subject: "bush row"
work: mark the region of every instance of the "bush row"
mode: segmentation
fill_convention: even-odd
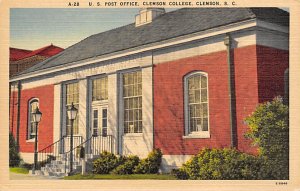
[[[151,152],[150,152],[147,158],[140,160],[139,157],[135,156],[119,156],[119,157],[113,154],[106,151],[100,154],[99,158],[95,160],[94,159],[93,166],[94,164],[93,173],[98,174],[122,174],[120,175],[129,174],[153,174],[158,173],[159,168],[161,163],[162,153],[159,149],[155,149]]]
[[[193,157],[182,166],[181,168],[172,170],[172,174],[178,179],[187,179],[214,180],[247,180],[258,179],[261,165],[261,162],[259,158],[248,154],[242,153],[234,149],[225,148],[223,149],[211,149],[205,148],[198,154]]]

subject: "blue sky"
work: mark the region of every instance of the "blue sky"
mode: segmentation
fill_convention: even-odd
[[[124,8],[115,9],[101,8],[96,9],[88,8],[90,9],[70,8],[53,9],[29,8],[14,8],[10,10],[10,47],[34,50],[48,45],[53,44],[63,48],[70,46],[91,35],[129,24],[134,22],[136,13],[138,15],[139,8],[133,8],[128,9]],[[173,10],[175,9],[167,9],[167,12]]]
[[[114,28],[119,27],[134,22],[134,18],[140,9],[122,9],[10,9],[10,47],[29,49],[36,49],[53,43],[55,45],[65,48],[91,35]]]

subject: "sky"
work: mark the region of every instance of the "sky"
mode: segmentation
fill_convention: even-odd
[[[134,22],[135,16],[138,13],[139,9],[83,9],[33,9],[29,8],[25,9],[17,9],[15,8],[10,10],[10,47],[34,50],[51,44],[52,43],[57,46],[64,48],[66,48],[93,34],[95,34],[125,25]]]
[[[135,21],[135,15],[139,13],[139,8],[124,8],[112,9],[114,8],[106,9],[102,8],[92,9],[93,8],[85,9],[74,9],[60,8],[62,9],[55,8],[51,9],[31,8],[12,8],[10,11],[10,47],[33,50],[52,44],[64,48],[68,47],[91,35],[95,34],[132,23]],[[175,10],[173,9],[166,9],[167,12]]]

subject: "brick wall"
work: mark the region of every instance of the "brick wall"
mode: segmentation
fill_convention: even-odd
[[[258,46],[257,49],[258,71],[259,87],[258,89],[259,97],[259,102],[263,102],[271,100],[275,97],[280,95],[283,96],[284,94],[284,74],[285,70],[289,67],[289,51],[276,49],[263,46]]]
[[[20,139],[20,152],[34,152],[34,142],[26,142],[27,133],[28,115],[28,102],[33,98],[39,98],[39,107],[42,114],[43,112],[41,122],[39,123],[38,132],[39,137],[38,140],[38,149],[41,149],[53,143],[53,126],[54,92],[54,85],[47,85],[45,86],[23,90],[21,91],[20,120],[19,141]],[[13,130],[13,134],[16,135],[17,127],[17,90],[11,94],[10,111],[10,130]]]
[[[204,147],[216,148],[229,147],[230,143],[229,109],[228,92],[228,83],[227,53],[225,51],[210,54],[188,58],[178,60],[155,65],[154,70],[154,144],[156,148],[161,148],[164,154],[174,155],[183,154],[195,154]],[[233,59],[235,67],[236,103],[237,140],[238,138],[237,146],[239,150],[250,153],[257,153],[257,148],[250,146],[251,141],[246,139],[244,135],[248,128],[244,122],[244,118],[254,111],[258,103],[262,101],[265,94],[262,93],[262,81],[267,82],[266,78],[262,78],[261,72],[265,70],[268,75],[263,76],[273,76],[272,79],[276,78],[277,89],[267,89],[267,95],[271,97],[279,92],[283,92],[283,80],[282,76],[278,76],[276,72],[267,72],[269,66],[274,64],[274,53],[278,60],[282,52],[274,49],[253,45],[246,47],[235,49]],[[200,70],[208,73],[209,99],[209,118],[211,138],[205,139],[184,139],[184,104],[183,77],[190,72]],[[279,73],[283,75],[282,68]],[[282,60],[287,60],[284,52],[285,57]]]
[[[225,147],[230,144],[229,111],[227,73],[227,66],[226,51],[188,58],[160,64],[154,66],[154,143],[156,148],[161,148],[164,154],[195,154],[203,147]],[[209,118],[211,139],[183,139],[184,131],[184,104],[183,77],[190,72],[199,70],[208,73],[209,99]]]

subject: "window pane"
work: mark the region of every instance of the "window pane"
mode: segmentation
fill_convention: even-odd
[[[208,110],[207,103],[203,103],[202,106],[202,115],[203,117],[207,117],[208,115]]]
[[[195,103],[195,91],[194,90],[190,90],[189,93],[189,97],[188,100],[189,98],[189,103]]]
[[[195,75],[194,80],[195,89],[200,89],[200,76],[196,76]]]
[[[140,97],[142,96],[138,97],[138,107],[141,108],[142,108],[142,97]]]
[[[94,130],[96,128],[98,128],[98,120],[94,120],[93,125]]]
[[[208,131],[208,119],[207,118],[203,118],[203,131]]]
[[[201,77],[201,88],[207,88],[207,77],[203,75]]]
[[[107,126],[107,119],[102,119],[102,128],[106,128]]]
[[[195,103],[200,103],[200,90],[195,90]]]
[[[128,83],[129,85],[133,84],[133,77],[131,73],[129,73],[128,76]]]
[[[98,110],[94,110],[94,119],[97,118],[98,118]]]
[[[139,116],[138,120],[142,120],[142,109],[140,109],[138,110],[139,114],[138,116]]]
[[[189,90],[194,89],[195,89],[194,80],[193,78],[189,78],[188,81],[188,88]]]
[[[102,112],[102,116],[103,118],[107,118],[107,109],[103,109]]]
[[[201,92],[201,102],[207,102],[207,90],[206,89],[202,89]]]

